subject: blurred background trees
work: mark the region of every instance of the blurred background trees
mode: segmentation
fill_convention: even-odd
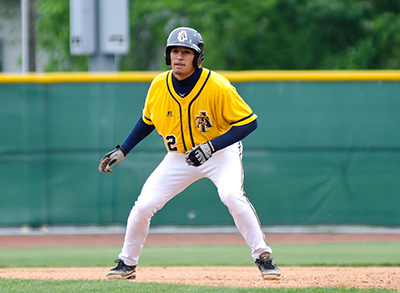
[[[164,64],[163,54],[166,40],[170,31],[179,26],[189,26],[198,30],[203,36],[205,43],[205,61],[204,66],[214,70],[224,70],[337,69],[400,69],[400,1],[396,0],[231,0],[209,0],[195,1],[173,0],[130,0],[130,34],[131,42],[129,54],[122,56],[121,70],[163,70],[167,68]],[[46,71],[86,71],[88,64],[86,57],[76,57],[69,55],[69,0],[36,0],[37,17],[36,26],[36,41],[38,49],[46,51],[49,57]]]

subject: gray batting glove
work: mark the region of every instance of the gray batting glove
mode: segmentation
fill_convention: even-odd
[[[191,150],[187,152],[186,153],[186,162],[191,166],[195,166],[197,167],[205,163],[212,155],[216,150],[212,142],[208,141],[206,142],[201,144],[195,147]]]
[[[106,154],[101,160],[99,164],[99,172],[102,173],[102,172],[107,173],[113,173],[112,169],[112,166],[122,161],[125,157],[125,152],[121,149],[119,145],[117,145],[115,150],[112,151]]]

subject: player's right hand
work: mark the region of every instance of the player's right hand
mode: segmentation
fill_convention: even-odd
[[[186,162],[188,165],[197,167],[205,163],[212,155],[216,150],[212,142],[211,141],[207,141],[207,142],[201,144],[186,152]]]
[[[117,145],[115,150],[112,151],[106,154],[101,160],[99,164],[99,172],[102,173],[102,172],[107,173],[113,173],[112,169],[112,166],[122,161],[125,157],[125,155],[119,145]]]

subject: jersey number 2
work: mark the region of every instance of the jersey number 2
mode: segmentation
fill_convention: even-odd
[[[176,137],[173,135],[167,135],[166,138],[166,143],[169,151],[178,151],[178,147],[176,145]]]

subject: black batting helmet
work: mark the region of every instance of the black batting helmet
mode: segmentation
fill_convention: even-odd
[[[180,46],[189,48],[195,50],[195,57],[193,61],[193,65],[197,68],[200,67],[204,59],[203,52],[203,47],[204,45],[202,37],[199,32],[194,29],[187,27],[180,27],[173,30],[170,34],[167,40],[167,43],[164,54],[164,57],[166,61],[166,65],[171,65],[171,60],[170,56],[171,48],[176,46]]]

